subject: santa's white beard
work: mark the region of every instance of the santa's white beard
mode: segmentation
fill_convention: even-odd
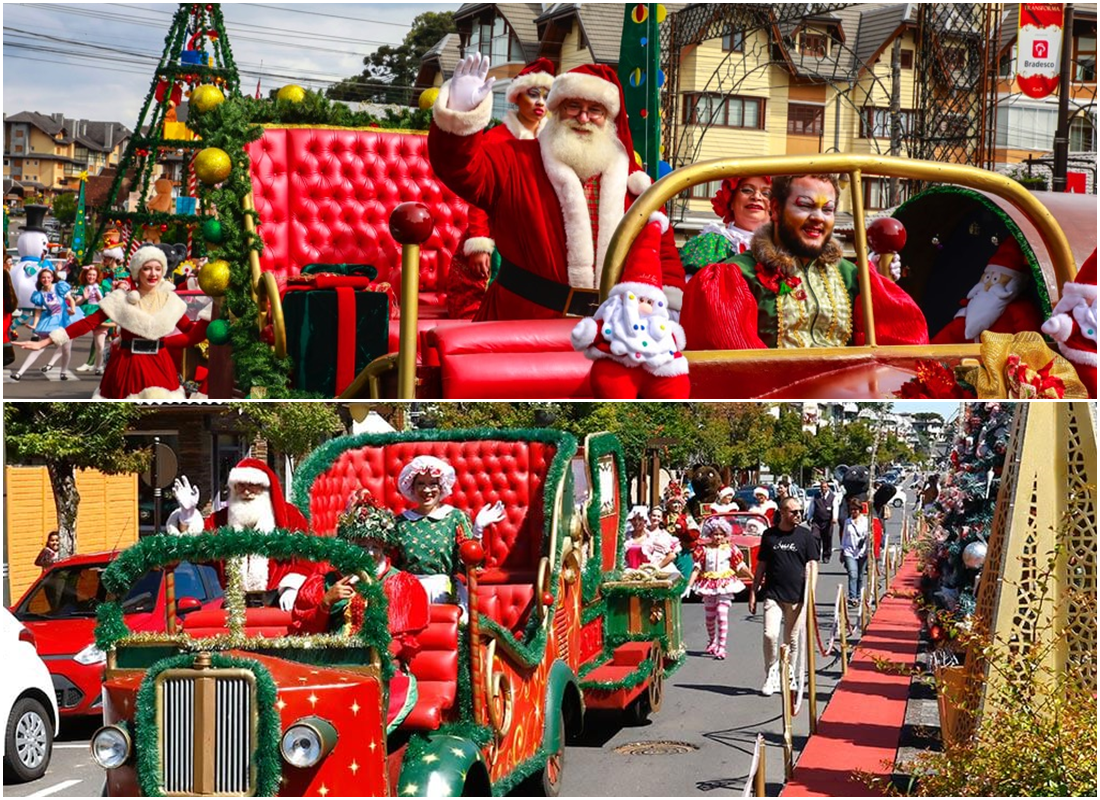
[[[1097,302],[1095,298],[1090,306],[1084,301],[1074,307],[1071,315],[1080,327],[1081,335],[1085,338],[1097,342]]]
[[[968,295],[969,301],[965,308],[965,326],[964,335],[967,340],[976,339],[982,332],[991,328],[1004,312],[1008,304],[1018,297],[1021,286],[1020,281],[1014,280],[1005,285],[995,284],[987,290],[981,283],[975,286]]]
[[[596,312],[596,318],[602,322],[600,332],[609,344],[612,355],[621,363],[642,365],[651,368],[658,368],[673,360],[678,349],[674,334],[675,325],[670,321],[667,310],[667,301],[662,308],[655,308],[651,315],[644,317],[640,315],[637,294],[632,301],[625,296],[621,289],[606,300]]]
[[[251,529],[263,532],[271,532],[276,528],[276,522],[272,502],[268,492],[261,493],[250,500],[245,500],[235,492],[231,492],[227,513],[227,521],[230,528]]]
[[[538,138],[547,142],[549,153],[575,171],[582,182],[603,173],[622,157],[622,147],[617,137],[613,123],[609,119],[602,128],[592,123],[583,124],[573,120],[565,120],[552,114]],[[576,133],[577,129],[589,131],[588,135]]]

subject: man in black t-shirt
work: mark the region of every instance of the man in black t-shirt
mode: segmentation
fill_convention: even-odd
[[[800,523],[802,512],[800,502],[795,497],[786,497],[779,504],[779,522],[763,533],[749,599],[749,613],[755,615],[758,595],[763,599],[764,630],[763,647],[766,677],[762,693],[768,697],[780,689],[779,654],[781,628],[790,650],[792,669],[798,662],[798,647],[804,625],[803,612],[807,577],[815,583],[819,553],[818,545],[809,528]],[[797,680],[792,671],[792,685]]]

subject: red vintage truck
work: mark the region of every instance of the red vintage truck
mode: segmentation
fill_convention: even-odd
[[[159,567],[169,574],[178,561],[226,561],[247,553],[328,563],[344,574],[361,574],[357,589],[366,602],[362,625],[355,634],[288,635],[286,614],[274,608],[246,608],[238,580],[228,579],[224,612],[184,614],[170,605],[165,633],[135,634],[125,627],[118,602],[107,602],[100,613],[96,639],[108,655],[103,726],[92,739],[93,755],[106,771],[106,795],[452,796],[521,792],[555,795],[560,786],[567,733],[579,731],[586,708],[612,708],[639,719],[660,707],[664,678],[681,664],[685,653],[680,634],[680,581],[630,581],[622,568],[625,472],[621,447],[612,435],[591,435],[582,444],[565,432],[541,430],[424,432],[344,437],[324,445],[299,467],[293,497],[318,535],[224,531],[209,537],[148,537],[120,556],[102,578],[114,597],[123,597],[133,577]],[[445,458],[458,472],[450,504],[468,512],[501,499],[507,518],[485,531],[483,562],[464,569],[470,596],[468,625],[455,605],[433,605],[408,670],[416,677],[416,703],[400,725],[386,732],[392,685],[386,601],[365,550],[331,535],[350,492],[364,487],[394,512],[408,505],[394,484],[401,465],[421,453]]]

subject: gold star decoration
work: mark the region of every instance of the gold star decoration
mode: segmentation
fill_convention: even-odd
[[[378,744],[376,741],[372,740],[369,745],[369,750],[373,753],[377,748]]]
[[[329,791],[323,783],[317,792],[323,797],[327,796]]]
[[[315,708],[316,704],[319,699],[315,694],[316,693],[311,692],[307,699],[310,703],[312,708]]]
[[[281,712],[288,704],[280,697],[276,703],[276,708]]]
[[[354,759],[349,766],[349,768],[352,772],[354,776],[358,772],[359,766]]]
[[[417,784],[411,784],[406,784],[406,785],[402,793],[409,796],[417,796],[419,793],[419,788]]]
[[[353,703],[350,708],[353,713],[353,715],[357,715],[358,711],[360,710],[360,706],[358,705],[357,701],[353,700]]]
[[[437,754],[431,753],[426,755],[421,759],[425,763],[433,763],[439,760]]]
[[[462,748],[455,747],[451,749],[452,754],[457,757],[461,757],[465,754]]]

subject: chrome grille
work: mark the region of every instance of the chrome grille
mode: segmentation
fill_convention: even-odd
[[[160,680],[162,777],[164,793],[175,795],[245,795],[251,792],[253,738],[254,682],[238,673],[219,677],[217,669],[164,675]],[[212,715],[203,715],[200,709],[204,704],[209,709],[212,692]],[[196,742],[201,751],[196,754]]]

